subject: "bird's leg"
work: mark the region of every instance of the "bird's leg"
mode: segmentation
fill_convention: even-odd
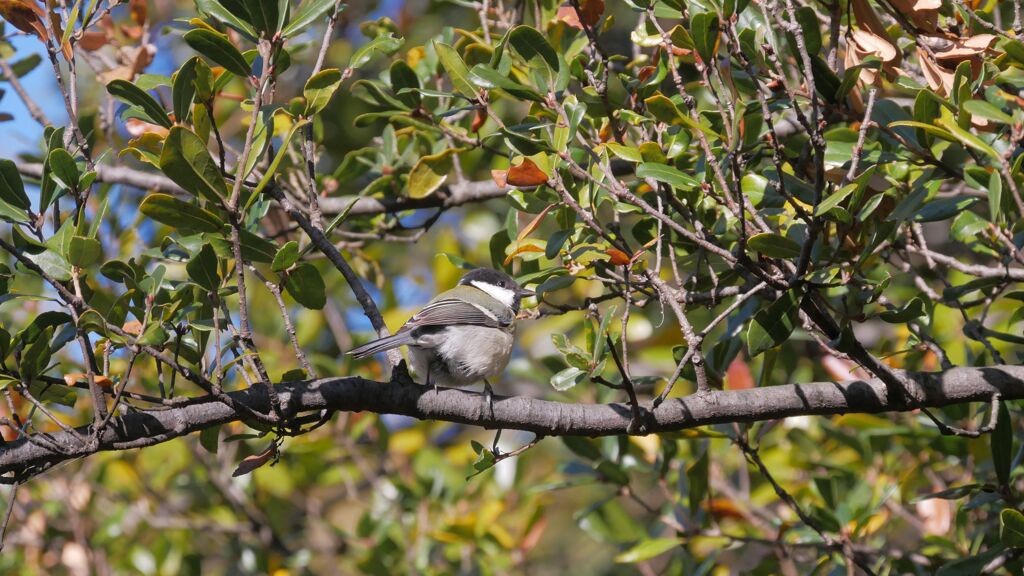
[[[493,420],[495,416],[493,408],[493,390],[488,380],[484,378],[484,399],[492,420]],[[492,453],[496,456],[500,453],[498,445],[502,430],[498,428],[492,443]]]
[[[428,366],[426,378],[426,386],[431,386],[431,371]],[[435,397],[438,393],[438,386],[435,380],[433,384],[435,395]]]
[[[497,429],[492,443],[492,453],[496,456],[500,455],[499,445],[499,441],[502,433],[502,429]]]
[[[493,392],[490,384],[488,380],[484,378],[484,398],[486,406],[489,412],[492,419],[494,418],[493,401]]]

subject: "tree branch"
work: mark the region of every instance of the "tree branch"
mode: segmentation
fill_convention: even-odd
[[[354,376],[279,384],[273,388],[285,416],[319,410],[364,411],[405,415],[427,420],[447,421],[499,429],[519,429],[547,436],[601,436],[627,434],[633,415],[627,404],[573,404],[522,397],[495,396],[491,418],[476,393],[455,389],[439,389],[396,382],[378,382]],[[912,409],[889,396],[881,379],[784,385],[743,390],[713,391],[706,394],[670,399],[653,411],[648,400],[640,409],[647,432],[664,432],[717,423],[770,420],[794,416],[901,411]],[[236,410],[213,400],[166,409],[132,412],[111,420],[99,439],[98,451],[117,451],[154,445],[210,427],[238,420]],[[1024,366],[1005,365],[980,368],[957,368],[935,373],[898,372],[906,380],[908,392],[922,408],[990,400],[997,392],[1005,400],[1024,399]],[[62,454],[24,438],[0,446],[0,483],[19,482],[60,462],[94,453],[90,448],[78,446],[67,432],[48,433],[49,440],[66,449]],[[229,394],[234,402],[264,414],[271,410],[269,387],[259,385]]]

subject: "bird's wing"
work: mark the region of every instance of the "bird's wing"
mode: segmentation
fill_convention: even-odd
[[[432,301],[416,314],[402,327],[401,331],[407,331],[425,327],[459,325],[474,325],[498,328],[506,328],[511,325],[513,318],[511,313],[501,313],[497,314],[481,306],[458,299],[443,299]]]

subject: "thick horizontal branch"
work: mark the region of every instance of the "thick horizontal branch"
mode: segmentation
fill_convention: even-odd
[[[627,434],[631,428],[631,410],[627,404],[575,404],[520,397],[495,397],[492,418],[479,394],[455,389],[435,389],[411,384],[374,382],[356,376],[279,384],[273,388],[286,417],[319,410],[362,411],[405,415],[421,419],[444,421],[494,428],[526,430],[545,436],[601,436]],[[835,383],[831,382],[785,385],[744,390],[718,391],[669,400],[652,412],[649,401],[641,406],[642,430],[648,433],[673,431],[716,423],[770,420],[793,416],[904,411],[914,407],[888,400],[884,383],[875,379]],[[232,409],[218,401],[193,401],[178,407],[149,411],[136,411],[114,418],[101,436],[98,451],[113,451],[144,447],[240,419]],[[996,366],[984,368],[957,368],[935,373],[905,373],[908,391],[917,407],[934,407],[988,400],[997,392],[1006,400],[1024,399],[1024,366]],[[57,432],[14,441],[0,447],[0,472],[8,482],[28,476],[60,462],[92,453],[67,432]],[[270,414],[269,388],[256,386],[230,393],[234,401],[263,413]],[[63,449],[60,453],[51,450],[54,445]]]

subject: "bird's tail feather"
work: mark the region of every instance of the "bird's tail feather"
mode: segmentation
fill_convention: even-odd
[[[388,350],[412,343],[414,339],[410,332],[401,332],[396,334],[372,341],[349,351],[348,354],[356,358],[363,358]]]

